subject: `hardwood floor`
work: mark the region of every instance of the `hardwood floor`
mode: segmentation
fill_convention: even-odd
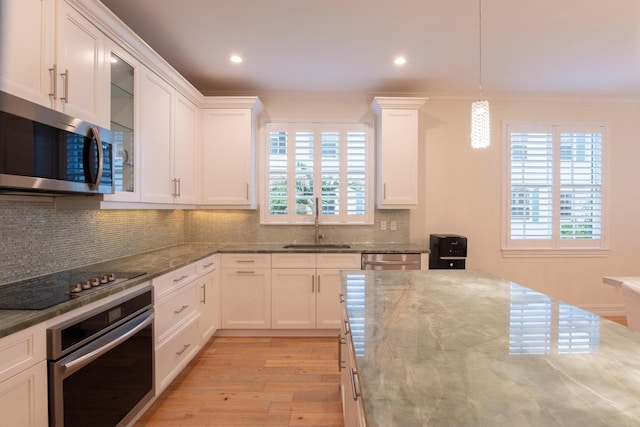
[[[233,337],[214,337],[134,426],[151,426],[301,426],[330,427],[343,426],[337,363],[337,338]]]

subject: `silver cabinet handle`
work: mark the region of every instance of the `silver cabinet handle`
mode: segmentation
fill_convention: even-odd
[[[102,149],[102,145],[98,129],[95,127],[90,128],[89,136],[91,139],[95,139],[98,156],[98,166],[96,175],[94,183],[89,184],[89,188],[92,190],[98,190],[102,178],[104,163],[104,154]]]
[[[383,200],[386,200],[386,183],[384,183],[383,186]]]
[[[60,74],[64,79],[65,83],[64,92],[64,97],[60,97],[60,99],[64,101],[68,104],[69,102],[69,70],[65,68],[65,72]]]
[[[247,183],[246,186],[246,200],[249,200],[249,183]]]
[[[177,352],[176,351],[176,355],[181,356],[190,346],[190,344],[185,344],[182,349],[183,350],[181,350]]]
[[[188,277],[190,276],[187,275],[182,275],[181,277],[174,279],[173,280],[174,283],[176,283],[181,281],[187,278]]]
[[[178,197],[177,190],[177,181],[175,178],[171,180],[172,184],[172,192],[171,196],[174,197]]]
[[[317,287],[317,293],[320,293],[320,286],[321,278],[318,274]]]
[[[202,293],[203,297],[202,298],[201,303],[206,304],[206,286],[204,283],[201,287],[202,289]]]
[[[57,64],[53,64],[53,68],[48,68],[52,75],[52,92],[47,95],[54,97],[53,98],[55,101],[57,98]]]
[[[181,197],[181,180],[179,177],[177,180],[177,197]]]
[[[313,274],[311,277],[312,281],[311,280],[312,284],[311,291],[313,294],[315,291],[315,277]]]
[[[240,263],[255,263],[255,260],[251,259],[240,259],[242,260],[238,260],[235,262]]]
[[[353,400],[356,401],[361,395],[359,376],[358,372],[353,368],[350,368],[350,374],[352,386],[352,390]],[[358,377],[358,380],[356,380],[356,377]]]
[[[254,274],[255,272],[256,271],[248,270],[239,270],[235,272],[238,274]]]
[[[180,309],[176,310],[174,310],[174,314],[178,314],[180,313],[189,307],[189,305],[183,305]]]
[[[345,361],[342,360],[342,347],[346,342],[344,338],[340,335],[338,335],[338,370],[340,371],[347,366],[345,366]]]
[[[345,336],[349,334],[350,334],[350,326],[347,320],[345,319],[343,319],[343,331]]]
[[[340,293],[339,296],[339,300],[341,304],[345,302],[345,298],[344,294]]]
[[[210,262],[210,263],[204,265],[203,268],[208,268],[216,264],[214,262]]]

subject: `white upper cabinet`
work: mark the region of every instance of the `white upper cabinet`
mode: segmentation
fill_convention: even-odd
[[[141,76],[140,91],[141,106],[140,117],[141,175],[141,201],[147,203],[170,204],[196,204],[198,200],[198,178],[199,170],[196,166],[199,119],[199,108],[153,72],[145,69]]]
[[[109,97],[107,79],[107,74],[105,70],[104,51],[105,36],[98,28],[66,2],[59,0],[57,4],[57,23],[56,62],[55,66],[56,80],[54,84],[54,100],[55,108],[72,116],[84,119],[109,129]]]
[[[402,209],[414,207],[418,204],[418,110],[426,103],[426,98],[375,97],[372,106],[378,117],[377,137],[377,208]]]
[[[20,97],[104,127],[109,128],[109,97],[105,71],[104,54],[105,37],[100,30],[64,0],[2,0],[0,51],[2,55],[0,70],[0,89]]]
[[[174,171],[173,176],[174,198],[176,203],[183,204],[195,204],[199,202],[199,171],[197,155],[200,120],[200,109],[188,99],[176,92],[174,116],[174,138],[173,153],[174,159],[173,163]]]
[[[140,92],[141,103],[140,120],[141,170],[141,202],[173,204],[174,185],[172,162],[172,128],[173,88],[167,83],[152,72],[145,69],[141,77]]]
[[[128,202],[140,202],[140,169],[139,160],[140,156],[139,131],[139,99],[140,63],[130,55],[117,46],[114,42],[108,41],[106,51],[110,84],[111,102],[110,127],[113,146],[113,155],[115,190],[115,194],[103,196],[105,201]]]
[[[52,107],[53,80],[54,52],[55,0],[2,0],[0,18],[0,52],[2,56],[0,63],[0,89],[4,91],[45,106]]]
[[[256,163],[255,158],[257,117],[262,107],[260,100],[256,97],[211,97],[206,99],[203,113],[202,204],[225,208],[233,208],[256,209]]]

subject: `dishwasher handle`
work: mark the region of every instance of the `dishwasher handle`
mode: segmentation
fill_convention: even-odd
[[[396,261],[388,260],[390,261],[381,260],[375,261],[363,260],[362,263],[364,265],[371,265],[375,266],[377,265],[381,266],[388,265],[420,265],[420,261]]]

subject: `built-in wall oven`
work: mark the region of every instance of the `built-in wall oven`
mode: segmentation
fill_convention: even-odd
[[[130,422],[154,396],[154,379],[153,322],[154,318],[152,286],[144,287],[93,310],[47,329],[50,427],[123,426]]]

